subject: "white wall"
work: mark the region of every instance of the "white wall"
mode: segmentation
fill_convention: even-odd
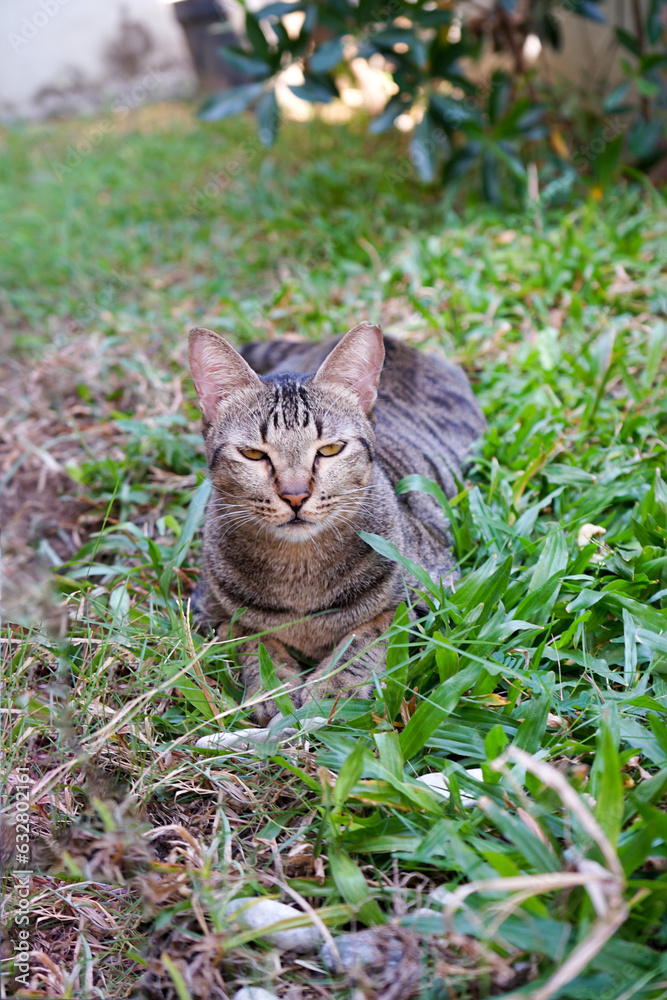
[[[194,88],[194,76],[185,39],[171,6],[155,0],[0,0],[0,119],[38,118],[53,114],[85,113],[113,103],[134,107],[145,102],[183,95]]]
[[[603,24],[579,17],[567,9],[567,4],[562,8],[554,8],[553,16],[558,20],[562,34],[563,44],[559,53],[548,47],[543,50],[541,61],[542,68],[555,83],[562,79],[575,84],[584,93],[592,96],[607,93],[610,87],[618,84],[625,78],[619,60],[626,57],[632,65],[635,59],[615,42],[614,26],[620,26],[634,34],[635,26],[627,3],[602,3],[601,8],[609,23]],[[648,0],[637,0],[642,19],[646,17]]]

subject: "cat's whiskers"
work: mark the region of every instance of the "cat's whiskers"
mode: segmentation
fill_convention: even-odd
[[[332,505],[327,512],[334,515],[338,512],[352,514],[373,513],[373,506],[363,503],[343,503]]]
[[[358,529],[358,525],[350,521],[346,518],[342,517],[339,520],[339,524],[351,530],[351,533],[356,533]],[[342,543],[346,542],[342,533],[341,528],[336,525],[330,525],[338,534]]]
[[[340,545],[346,543],[341,527],[347,530],[357,530],[360,516],[372,514],[372,499],[375,492],[382,489],[382,484],[370,483],[352,487],[319,502],[314,497],[314,505],[304,508],[304,518],[313,526],[311,531],[302,531],[297,538],[290,539],[287,535],[275,535],[275,542],[281,551],[287,544],[311,542],[318,555],[323,554],[320,545],[314,538],[315,534],[330,532]],[[263,541],[269,544],[270,529],[283,526],[285,521],[275,519],[281,518],[281,512],[273,507],[277,497],[263,497],[251,496],[246,498],[214,483],[214,492],[209,504],[209,509],[220,522],[220,540],[233,533],[255,528],[253,541],[255,550]]]
[[[307,537],[307,541],[310,541],[312,543],[318,554],[318,556],[322,557],[322,551],[314,535],[310,534]]]
[[[339,515],[345,514],[354,515],[372,512],[372,505],[361,496],[355,497],[355,493],[363,493],[363,487],[358,490],[350,490],[314,507],[305,509],[306,523],[323,527],[330,524]],[[257,539],[259,535],[259,529],[264,526],[268,529],[271,525],[279,527],[284,525],[285,521],[276,521],[267,514],[275,514],[275,511],[253,510],[250,504],[232,504],[218,500],[211,506],[225,521],[225,527],[229,529],[240,527],[248,523],[258,523]]]
[[[246,510],[243,512],[234,512],[227,517],[224,525],[224,529],[219,536],[221,540],[233,531],[235,531],[247,524],[256,523],[257,519],[254,515]]]
[[[229,535],[245,525],[252,522],[249,521],[238,524],[234,524],[230,525],[220,534],[219,538],[221,541]]]
[[[253,508],[252,502],[241,504],[230,504],[225,501],[217,500],[212,505],[213,510],[220,516],[224,516],[226,521],[230,521],[238,526],[238,521],[243,515],[247,515],[247,520],[263,523],[269,523],[266,517],[267,511],[262,509],[258,510]]]
[[[237,514],[251,512],[248,505],[233,505],[235,506],[225,505],[213,505],[212,509],[215,513],[222,514],[227,514],[230,516]]]
[[[255,551],[257,549],[257,545],[260,533],[264,528],[265,534],[265,541],[268,541],[268,532],[269,526],[268,522],[260,523],[257,531],[255,535],[254,544]]]
[[[350,489],[335,495],[346,495],[349,493],[368,490],[382,489],[382,484],[370,482],[363,485],[352,487]]]
[[[254,513],[247,507],[240,508],[236,510],[229,510],[221,509],[217,512],[220,516],[224,515],[229,517],[231,519],[247,516],[253,516]]]
[[[341,544],[344,542],[343,536],[337,526],[333,524],[329,524],[328,526],[333,533]]]
[[[252,508],[247,504],[230,505],[226,504],[213,504],[211,509],[224,513],[229,513],[230,516],[246,513],[253,513]]]
[[[237,498],[239,502],[231,503],[227,500],[217,497],[209,499],[209,503],[213,508],[220,507],[228,508],[230,509],[243,507],[244,508],[248,508],[248,501],[241,498]]]

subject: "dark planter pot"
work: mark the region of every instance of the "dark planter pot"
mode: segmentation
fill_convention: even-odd
[[[225,22],[224,14],[213,0],[178,0],[173,6],[177,19],[184,30],[202,91],[207,92],[217,91],[246,81],[246,77],[228,66],[219,55],[219,48],[224,45],[238,45],[239,41],[235,33],[224,26]]]

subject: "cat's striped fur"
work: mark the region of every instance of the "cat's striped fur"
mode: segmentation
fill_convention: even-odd
[[[214,491],[206,516],[202,578],[195,600],[200,619],[226,636],[231,617],[241,606],[247,609],[237,627],[237,635],[279,628],[265,643],[281,668],[279,675],[295,689],[295,701],[341,689],[366,695],[370,673],[380,673],[384,653],[381,643],[369,647],[387,627],[408,586],[415,584],[398,565],[383,558],[359,538],[359,530],[380,534],[394,542],[404,555],[424,566],[435,577],[452,577],[455,570],[441,506],[430,495],[416,492],[397,497],[393,488],[402,477],[417,472],[437,482],[449,497],[456,491],[466,450],[485,425],[464,373],[458,367],[381,335],[378,328],[363,323],[345,336],[317,345],[280,341],[247,345],[241,352],[249,368],[225,341],[209,331],[195,330],[191,336],[191,366],[203,413],[207,454]],[[256,657],[248,646],[244,673],[248,695],[260,686]],[[327,679],[333,649],[350,640],[344,658],[356,660]],[[336,457],[319,457],[321,443],[343,441],[344,447]],[[313,674],[303,677],[298,657],[319,662]],[[284,502],[296,490],[307,500],[297,509]],[[255,713],[264,722],[276,707],[265,703]],[[243,448],[265,456],[261,461],[244,459]]]

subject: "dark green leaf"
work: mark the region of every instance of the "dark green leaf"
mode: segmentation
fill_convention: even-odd
[[[387,130],[399,115],[409,110],[411,103],[405,102],[401,100],[401,96],[398,95],[391,98],[381,113],[370,122],[369,129],[370,134],[378,134]]]
[[[483,803],[484,812],[530,867],[538,872],[558,871],[560,867],[556,855],[519,819],[488,799]]]
[[[541,554],[532,575],[528,588],[528,593],[533,593],[541,588],[555,576],[562,574],[567,566],[568,556],[568,549],[564,533],[561,528],[554,528],[547,537]]]
[[[650,713],[647,717],[647,720],[664,754],[666,761],[667,759],[667,724],[654,713]]]
[[[604,111],[608,114],[617,113],[624,108],[626,98],[630,89],[630,82],[626,81],[614,88],[605,98],[603,105]]]
[[[484,746],[487,762],[490,763],[502,755],[508,743],[508,738],[501,725],[495,725],[489,731],[484,740]],[[491,770],[487,763],[483,763],[482,768],[484,777],[484,781],[488,784],[496,784],[500,782],[502,776],[499,771]]]
[[[271,697],[281,714],[287,718],[295,712],[288,691],[278,678],[270,657],[264,645],[260,643],[258,649],[258,654],[261,680],[265,690],[272,692]]]
[[[306,73],[304,83],[300,85],[290,85],[289,88],[295,95],[303,100],[313,103],[328,103],[338,96],[335,85],[324,77],[320,76],[316,78]]]
[[[495,555],[483,563],[481,567],[466,576],[457,586],[450,600],[465,613],[469,613],[481,602],[483,606],[482,615],[487,615],[490,610],[505,594],[509,580],[513,562],[512,557],[508,557],[500,563]]]
[[[439,686],[432,693],[417,709],[401,734],[400,741],[401,751],[405,760],[409,760],[420,750],[442,722],[454,709],[462,696],[477,680],[482,670],[481,665],[473,663]]]
[[[492,74],[491,84],[491,88],[488,100],[487,109],[489,119],[492,124],[498,122],[505,114],[508,108],[512,90],[512,85],[509,76],[503,71],[497,70]]]
[[[617,749],[610,725],[603,719],[598,735],[598,747],[591,775],[591,783],[596,802],[595,815],[602,828],[613,845],[615,845],[620,831],[623,815],[623,783]]]
[[[377,903],[371,897],[371,893],[362,873],[355,863],[343,849],[329,849],[329,858],[329,865],[333,879],[340,894],[345,901],[356,909],[359,919],[367,925],[375,925],[384,923],[385,919]]]
[[[409,615],[405,603],[401,603],[395,613],[391,636],[388,645],[386,662],[387,670],[386,674],[384,698],[388,720],[393,721],[399,711],[403,698],[407,681],[409,665]]]
[[[269,147],[274,143],[280,124],[280,114],[275,94],[275,91],[271,90],[262,95],[258,102],[255,109],[258,121],[258,133],[260,141],[264,147]]]
[[[302,2],[286,2],[286,0],[279,0],[279,2],[270,3],[262,7],[260,12],[262,19],[267,18],[281,17],[285,14],[298,10],[303,10],[306,4]]]
[[[639,59],[641,51],[639,42],[637,38],[624,29],[617,26],[614,30],[617,39],[620,44]]]
[[[447,645],[445,638],[442,634],[436,631],[432,637],[437,644],[435,650],[435,658],[440,682],[443,683],[459,671],[459,658],[458,653]]]
[[[198,117],[206,121],[212,122],[236,115],[247,109],[262,93],[264,89],[264,83],[253,83],[239,86],[214,94],[205,101],[198,112]]]
[[[309,60],[309,66],[313,73],[319,74],[327,72],[335,68],[341,61],[343,57],[343,43],[341,38],[334,38],[326,41],[319,45]]]
[[[207,503],[211,492],[211,485],[210,480],[204,479],[197,488],[189,504],[187,514],[181,530],[177,545],[177,552],[172,563],[178,567],[182,566],[190,548],[192,541],[203,522]]]
[[[664,10],[667,5],[667,0],[651,0],[646,25],[649,42],[653,45],[658,43],[664,30]]]
[[[448,131],[457,129],[464,121],[475,121],[480,120],[475,108],[471,110],[465,102],[436,93],[432,93],[429,99],[429,111],[435,121]]]
[[[628,136],[628,145],[631,155],[640,162],[651,158],[656,155],[663,137],[663,124],[658,120],[646,121],[640,118],[636,120]]]
[[[648,821],[641,824],[624,837],[618,848],[619,858],[627,877],[631,877],[634,872],[644,864],[651,851],[654,839],[657,835],[657,824]]]
[[[347,800],[353,788],[361,777],[364,769],[364,758],[365,750],[363,742],[359,741],[354,749],[346,759],[339,771],[334,790],[334,801],[337,806],[342,806]]]
[[[253,50],[257,57],[268,62],[270,61],[270,52],[268,43],[257,17],[246,8],[245,21],[245,28],[248,39]]]
[[[220,47],[218,51],[222,59],[230,66],[246,76],[264,78],[270,75],[272,71],[270,64],[263,60],[252,56],[240,50],[229,47]]]
[[[484,197],[491,203],[497,205],[501,204],[500,183],[497,160],[490,152],[484,152],[482,159],[482,176]]]
[[[426,183],[432,183],[435,177],[438,143],[436,139],[433,121],[429,115],[425,114],[413,132],[410,144],[410,152],[413,163],[422,181]]]
[[[545,626],[548,622],[559,594],[562,580],[562,574],[558,573],[534,591],[529,592],[516,609],[514,616],[519,619],[528,621]]]
[[[384,769],[392,775],[395,779],[401,780],[403,775],[403,769],[404,763],[400,748],[399,735],[394,729],[390,731],[380,732],[373,734],[373,738],[378,748],[379,759]]]
[[[401,555],[395,545],[378,535],[360,531],[359,536],[370,546],[386,558],[402,565],[428,590],[437,594],[438,589],[425,570],[416,563]]]
[[[542,692],[538,698],[534,697],[522,703],[520,711],[525,716],[514,739],[514,745],[532,754],[536,753],[540,747],[546,730],[547,719],[551,704],[551,699],[548,692]]]

